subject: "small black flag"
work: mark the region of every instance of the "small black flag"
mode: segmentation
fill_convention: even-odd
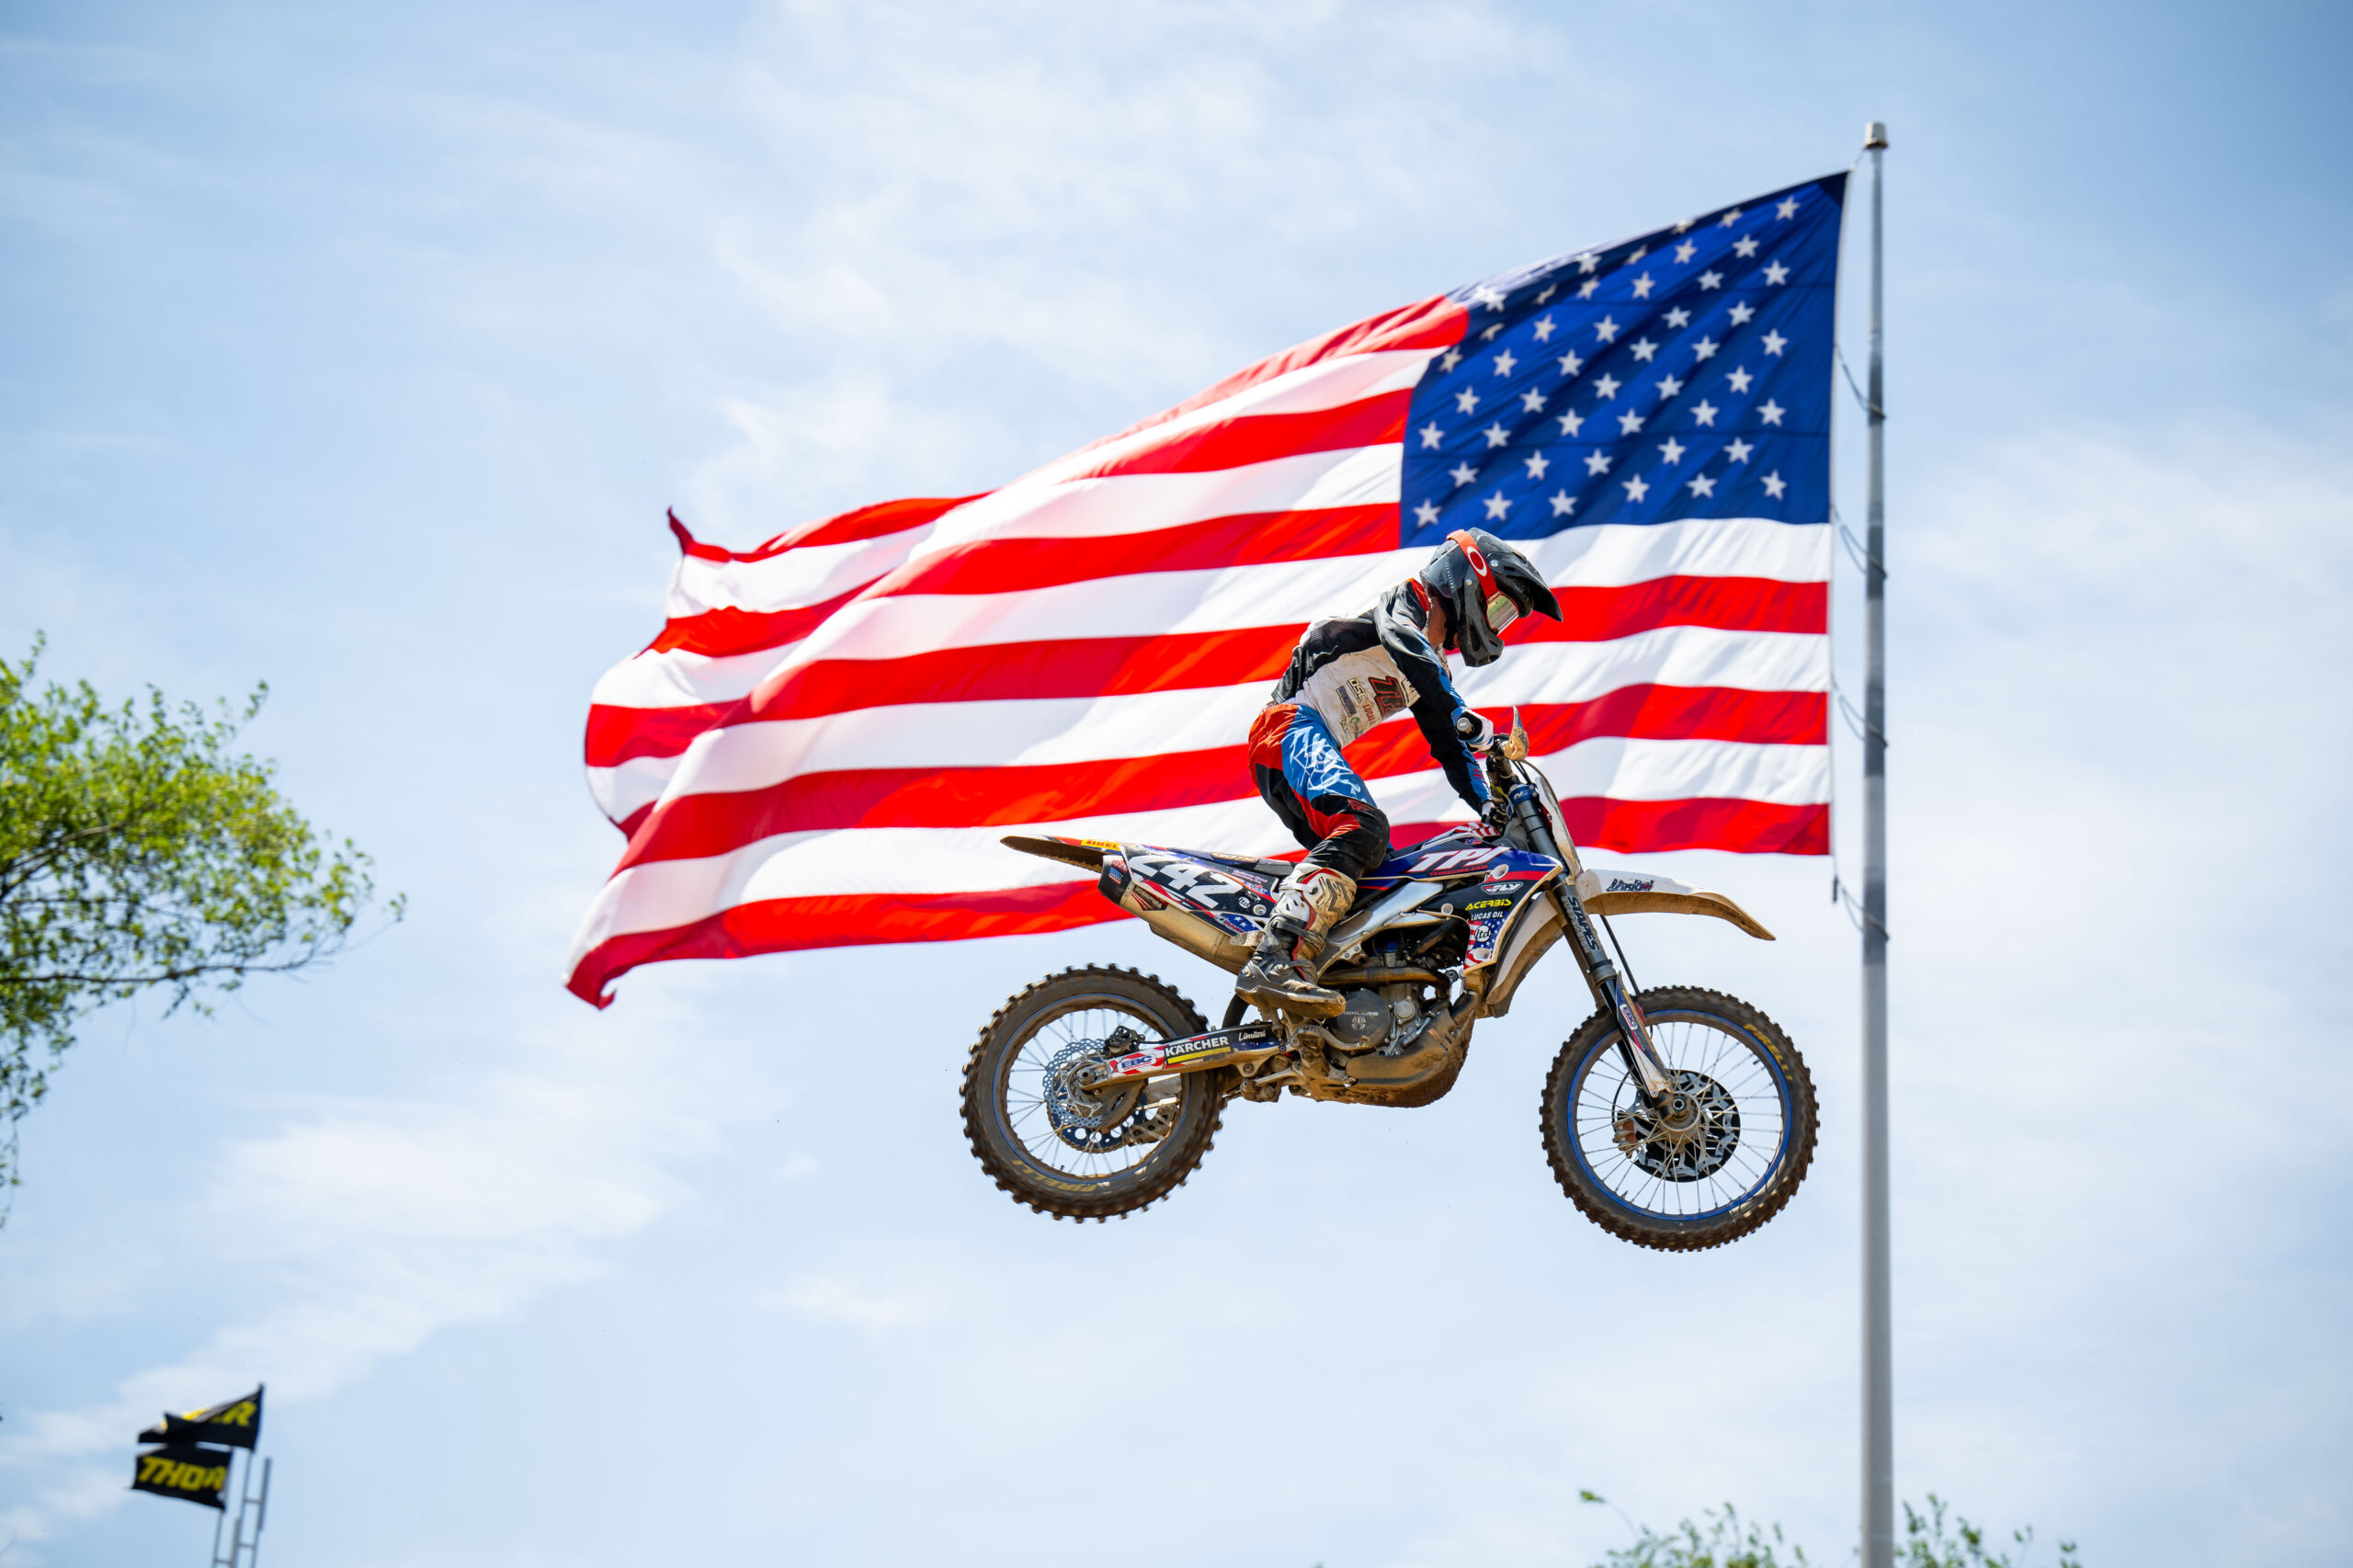
[[[256,1448],[261,1423],[264,1385],[249,1395],[180,1415],[165,1415],[159,1423],[138,1435],[142,1443],[189,1444],[194,1443],[220,1444],[253,1449]]]
[[[229,1449],[182,1443],[139,1453],[132,1489],[200,1504],[225,1512],[222,1495],[227,1484],[232,1453]]]

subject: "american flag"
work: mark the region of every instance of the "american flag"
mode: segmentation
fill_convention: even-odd
[[[1829,429],[1836,278],[1845,176],[1834,176],[1401,307],[1262,360],[1166,412],[979,496],[892,501],[798,527],[745,552],[700,542],[672,518],[682,550],[660,636],[597,683],[585,745],[592,793],[629,844],[575,938],[569,988],[602,1006],[620,973],[654,960],[1049,931],[1123,916],[1068,868],[1001,846],[1012,830],[1275,855],[1297,850],[1256,793],[1243,753],[1250,722],[1311,619],[1359,610],[1466,525],[1518,541],[1559,591],[1564,619],[1523,618],[1503,659],[1460,679],[1464,699],[1500,722],[1518,708],[1580,845],[1632,852],[1691,848],[1821,855],[1828,850]],[[1405,844],[1466,817],[1410,722],[1392,719],[1348,748]]]

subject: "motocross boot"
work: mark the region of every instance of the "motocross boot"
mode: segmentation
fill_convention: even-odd
[[[1322,951],[1324,937],[1345,912],[1356,893],[1354,881],[1325,867],[1302,866],[1278,890],[1274,908],[1253,955],[1237,978],[1236,994],[1267,1011],[1286,1010],[1313,1017],[1335,1017],[1345,1009],[1344,997],[1314,981],[1313,967]]]

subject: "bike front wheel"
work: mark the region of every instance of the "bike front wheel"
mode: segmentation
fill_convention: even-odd
[[[1636,998],[1675,1091],[1666,1104],[1643,1097],[1615,1017],[1598,1011],[1563,1045],[1548,1077],[1542,1102],[1541,1131],[1548,1160],[1568,1197],[1589,1219],[1620,1238],[1661,1250],[1701,1250],[1733,1241],[1759,1228],[1787,1205],[1809,1166],[1816,1139],[1816,1105],[1810,1076],[1796,1049],[1770,1017],[1737,998],[1695,987],[1662,987]]]

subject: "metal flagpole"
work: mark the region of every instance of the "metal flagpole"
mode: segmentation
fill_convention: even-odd
[[[1886,842],[1884,632],[1884,519],[1882,312],[1882,158],[1888,141],[1883,122],[1870,122],[1864,144],[1872,163],[1866,571],[1866,679],[1863,717],[1864,873],[1862,947],[1864,1101],[1862,1283],[1863,1288],[1861,1568],[1893,1568],[1894,1545],[1893,1482],[1890,1240],[1888,1179]]]

